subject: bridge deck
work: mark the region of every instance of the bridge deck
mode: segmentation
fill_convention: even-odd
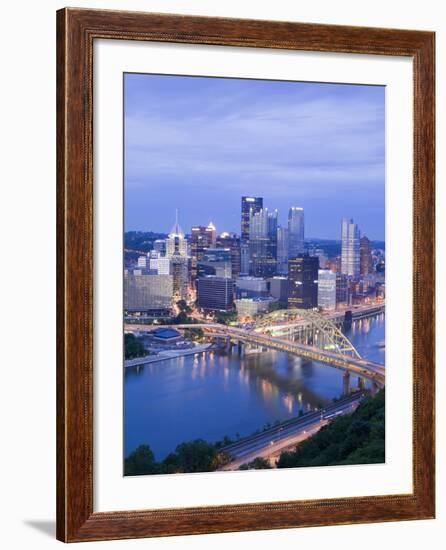
[[[315,361],[322,362],[341,369],[358,375],[375,382],[379,387],[383,387],[385,383],[385,369],[384,365],[360,358],[343,355],[311,346],[275,337],[217,323],[198,323],[194,324],[175,325],[175,328],[180,329],[200,328],[210,333],[216,333],[221,334],[229,338],[249,344],[254,344],[308,358]],[[148,325],[139,325],[125,324],[125,330],[145,332],[150,331],[155,327]]]

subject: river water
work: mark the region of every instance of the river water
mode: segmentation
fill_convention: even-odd
[[[226,435],[232,438],[251,434],[269,424],[297,416],[300,410],[305,411],[324,406],[344,392],[343,373],[335,368],[272,350],[257,352],[247,347],[242,355],[235,346],[230,352],[217,351],[199,355],[182,357],[154,363],[141,367],[125,369],[124,390],[124,450],[126,456],[140,444],[149,444],[157,460],[161,460],[180,443],[200,438],[213,442],[221,439]],[[380,315],[355,322],[346,334],[363,357],[384,364],[385,316]],[[357,377],[351,376],[349,385],[353,388],[357,386]]]

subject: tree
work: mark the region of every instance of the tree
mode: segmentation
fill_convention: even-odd
[[[217,323],[229,325],[230,324],[237,321],[237,312],[220,312],[220,311],[216,313],[215,319]]]
[[[283,468],[303,466],[322,466],[344,464],[381,463],[385,461],[385,393],[383,389],[374,397],[367,397],[352,414],[339,417],[319,430],[316,434],[299,444],[295,450],[281,453],[277,464],[278,468]]]
[[[170,453],[164,460],[161,466],[165,473],[188,473],[214,471],[219,465],[225,461],[225,455],[218,456],[218,452],[216,446],[201,439],[179,444],[174,453]]]
[[[269,461],[266,459],[262,457],[256,457],[255,459],[248,463],[242,464],[239,468],[239,470],[258,469],[271,469],[272,467]]]
[[[124,337],[124,341],[125,359],[129,359],[143,356],[147,354],[143,344],[140,339],[136,338],[134,334],[130,333],[126,333]]]
[[[176,304],[179,309],[181,313],[186,313],[184,314],[189,315],[192,313],[192,309],[188,306],[186,301],[183,299],[178,301],[177,300]]]
[[[125,459],[124,468],[124,475],[128,476],[154,474],[159,472],[159,467],[155,460],[154,454],[153,453],[148,445],[140,445],[136,450],[129,454],[129,456]]]

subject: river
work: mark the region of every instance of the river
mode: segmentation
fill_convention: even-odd
[[[342,372],[332,367],[276,351],[256,352],[247,347],[241,356],[235,346],[230,352],[216,351],[194,356],[187,356],[149,364],[145,366],[125,369],[124,388],[124,448],[126,456],[140,444],[149,444],[157,460],[161,460],[180,443],[199,438],[212,442],[220,440],[226,435],[230,437],[246,436],[263,427],[298,415],[300,410],[305,411],[323,406],[342,395],[344,388]],[[363,357],[384,364],[385,316],[381,315],[353,322],[352,327],[346,334]],[[357,387],[357,377],[350,376],[351,388]]]

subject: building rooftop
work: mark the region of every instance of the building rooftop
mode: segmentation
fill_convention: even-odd
[[[180,332],[172,328],[158,328],[150,332],[150,334],[157,338],[163,339],[164,340],[168,340],[173,338],[177,338],[181,336]]]

